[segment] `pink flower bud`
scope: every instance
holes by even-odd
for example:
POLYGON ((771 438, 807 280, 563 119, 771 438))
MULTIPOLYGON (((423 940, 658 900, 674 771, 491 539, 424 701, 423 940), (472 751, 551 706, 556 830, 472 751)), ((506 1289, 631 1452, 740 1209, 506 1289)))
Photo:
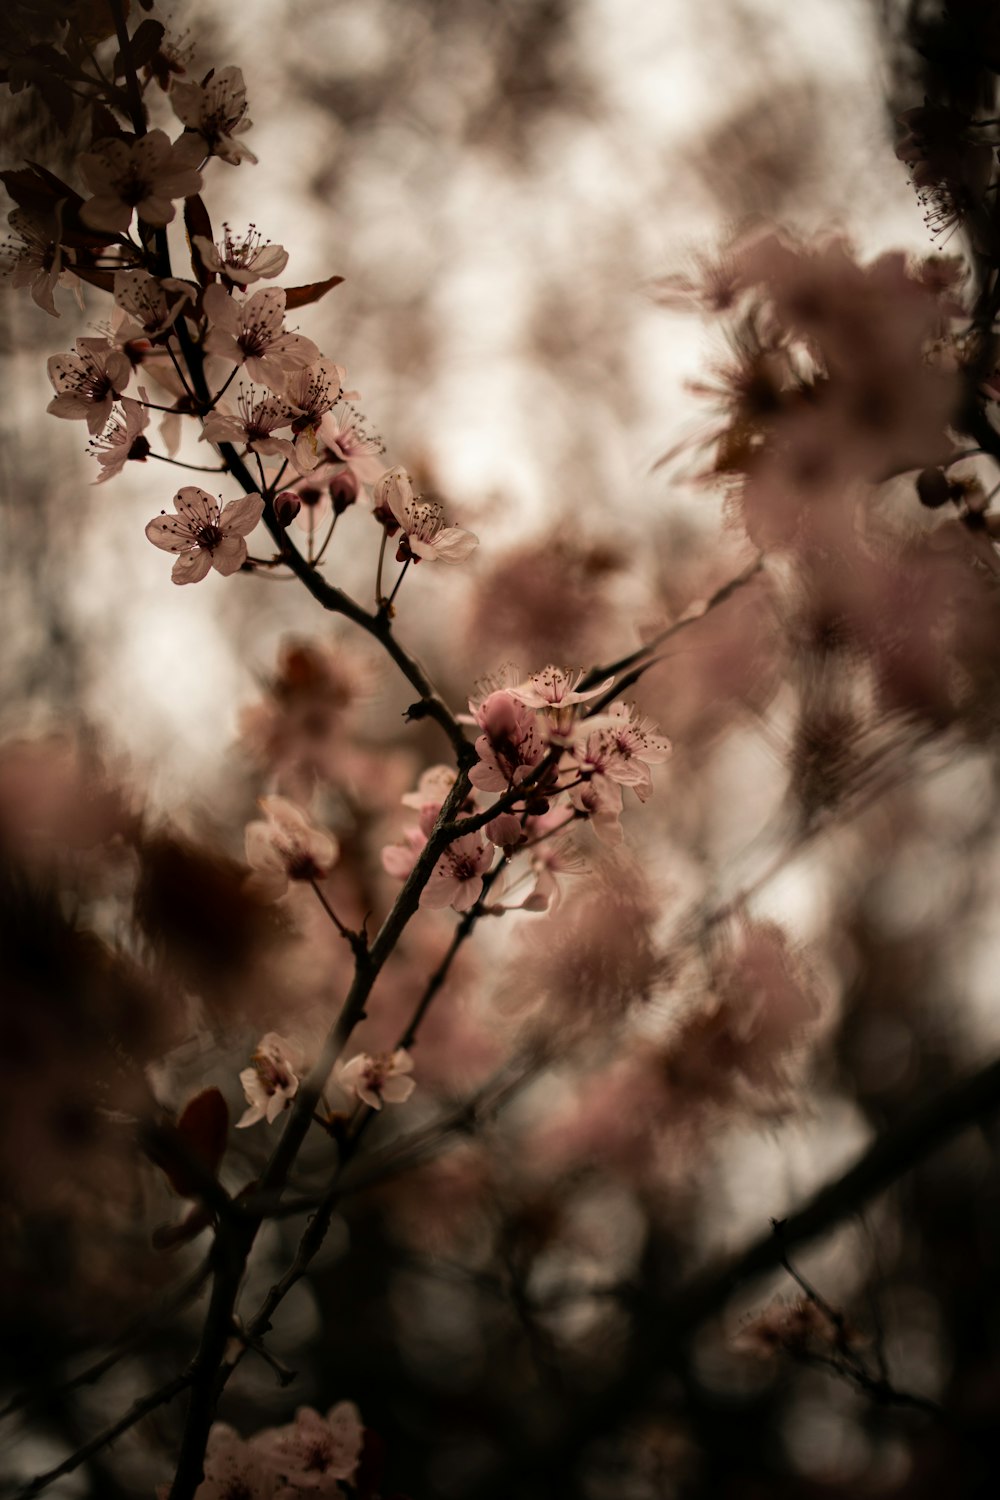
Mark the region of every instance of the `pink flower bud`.
POLYGON ((274 504, 276 518, 282 529, 286 529, 298 514, 301 508, 301 498, 293 491, 287 490, 280 493, 276 498, 274 504))

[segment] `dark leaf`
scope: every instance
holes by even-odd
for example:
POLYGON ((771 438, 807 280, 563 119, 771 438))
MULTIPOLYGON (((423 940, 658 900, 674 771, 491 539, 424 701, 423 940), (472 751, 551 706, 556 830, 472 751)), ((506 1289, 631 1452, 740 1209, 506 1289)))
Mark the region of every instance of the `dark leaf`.
POLYGON ((292 310, 318 301, 329 291, 343 282, 344 278, 340 276, 333 276, 326 280, 298 287, 288 289, 286 295, 286 310, 292 310))
POLYGON ((214 274, 206 269, 193 242, 195 236, 204 236, 210 240, 214 238, 211 220, 201 195, 195 195, 185 200, 184 209, 184 219, 192 260, 192 265, 199 282, 203 287, 208 285, 215 280, 214 274))
POLYGON ((141 23, 131 38, 131 50, 133 63, 138 67, 144 66, 153 58, 159 49, 164 35, 164 26, 158 21, 147 19, 141 23))
POLYGON ((229 1124, 229 1110, 223 1095, 216 1087, 201 1092, 189 1102, 175 1127, 168 1124, 156 1127, 144 1143, 147 1155, 163 1171, 174 1190, 183 1198, 196 1198, 201 1190, 203 1173, 216 1176, 227 1143, 229 1124))

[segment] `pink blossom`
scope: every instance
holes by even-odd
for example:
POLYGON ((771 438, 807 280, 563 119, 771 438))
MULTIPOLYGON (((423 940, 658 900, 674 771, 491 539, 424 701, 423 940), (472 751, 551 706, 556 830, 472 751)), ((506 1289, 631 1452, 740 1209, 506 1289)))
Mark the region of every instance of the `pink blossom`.
POLYGON ((381 456, 385 450, 381 438, 367 430, 364 418, 354 407, 345 402, 336 406, 322 418, 317 429, 317 436, 321 454, 324 446, 335 459, 347 464, 362 484, 373 484, 383 472, 381 456))
POLYGON ((272 1123, 290 1105, 298 1090, 302 1059, 298 1049, 276 1033, 270 1032, 262 1037, 252 1057, 252 1066, 240 1072, 239 1078, 249 1107, 237 1123, 237 1128, 246 1128, 262 1120, 272 1123))
POLYGON ((228 282, 243 287, 259 279, 269 279, 282 273, 288 262, 288 252, 281 246, 264 240, 252 223, 242 238, 233 235, 228 224, 223 223, 223 239, 216 244, 206 236, 195 235, 191 239, 206 269, 220 275, 228 282))
POLYGON ((344 1089, 357 1095, 359 1099, 373 1109, 381 1109, 383 1102, 402 1103, 410 1097, 416 1085, 410 1075, 414 1065, 409 1053, 402 1049, 398 1049, 391 1054, 359 1054, 337 1068, 337 1080, 344 1089))
POLYGON ((420 828, 412 828, 404 832, 402 840, 383 847, 381 851, 381 863, 386 873, 395 878, 405 880, 409 876, 416 864, 420 854, 428 841, 427 834, 420 828))
POLYGON ((580 724, 571 753, 582 773, 588 776, 602 776, 617 784, 632 787, 639 799, 645 802, 652 790, 650 765, 661 763, 669 757, 671 746, 667 739, 654 733, 652 724, 623 702, 611 706, 607 712, 580 724))
POLYGON ((59 316, 54 303, 54 290, 59 281, 74 282, 71 271, 64 269, 61 246, 57 240, 61 231, 60 215, 57 210, 54 224, 50 226, 39 222, 22 210, 13 210, 8 219, 14 234, 6 238, 0 248, 3 263, 0 267, 0 279, 8 280, 14 288, 30 287, 33 302, 52 316, 59 316))
POLYGON ((621 844, 624 835, 621 828, 622 796, 621 786, 603 774, 594 774, 582 784, 572 788, 568 794, 571 804, 588 818, 597 836, 602 842, 612 846, 621 844))
POLYGON ((197 487, 185 486, 174 497, 175 516, 162 512, 145 527, 146 536, 157 547, 178 554, 172 573, 172 580, 179 585, 202 580, 212 568, 227 576, 239 570, 247 558, 246 536, 254 530, 263 512, 263 501, 258 494, 244 495, 222 506, 221 502, 197 487))
POLYGON ((245 837, 246 859, 254 873, 246 883, 246 889, 267 902, 277 900, 286 893, 290 881, 318 881, 326 878, 339 857, 339 845, 333 834, 313 826, 300 808, 286 798, 273 796, 259 799, 266 819, 252 822, 247 826, 245 837))
POLYGON ((415 791, 406 793, 401 799, 402 805, 415 810, 420 814, 419 823, 422 832, 428 836, 458 776, 453 768, 443 765, 435 765, 422 772, 415 791))
POLYGON ((296 434, 295 463, 300 473, 308 473, 317 467, 325 450, 318 437, 318 430, 322 421, 332 410, 341 396, 346 375, 346 369, 324 357, 288 377, 284 395, 297 412, 293 426, 296 434))
POLYGON ((486 791, 500 791, 524 781, 543 757, 545 748, 536 713, 513 695, 512 690, 500 689, 487 696, 475 711, 474 719, 485 732, 476 741, 476 751, 480 762, 470 770, 470 780, 476 788, 486 791))
MULTIPOLYGON (((135 320, 137 333, 125 335, 130 340, 136 336, 154 337, 170 328, 188 303, 194 300, 194 286, 177 278, 156 278, 145 271, 136 269, 115 274, 114 283, 115 303, 135 320)), ((126 341, 120 333, 117 342, 126 341)))
POLYGON ((391 536, 398 527, 403 533, 397 554, 398 561, 430 558, 452 563, 465 561, 478 544, 478 537, 460 527, 445 527, 442 506, 435 501, 414 496, 407 472, 397 467, 384 474, 375 487, 376 512, 387 512, 390 522, 387 528, 391 536))
POLYGON ((459 912, 466 912, 481 898, 483 887, 483 876, 491 867, 495 853, 494 845, 481 833, 470 833, 456 839, 447 847, 434 869, 420 897, 420 906, 432 909, 439 909, 449 906, 459 912))
MULTIPOLYGON (((209 1435, 204 1464, 204 1479, 195 1492, 195 1500, 278 1500, 289 1493, 282 1487, 280 1494, 276 1489, 276 1475, 267 1463, 256 1438, 247 1443, 234 1429, 225 1424, 215 1423, 209 1435)), ((157 1493, 158 1500, 167 1500, 170 1486, 161 1486, 157 1493)))
POLYGON ((139 402, 126 397, 121 400, 121 410, 113 410, 111 420, 100 437, 92 439, 88 446, 97 458, 102 469, 95 483, 102 483, 119 474, 128 460, 145 461, 150 450, 149 442, 143 434, 149 422, 149 411, 139 402))
POLYGON ((91 435, 99 434, 110 418, 115 401, 131 380, 131 364, 127 356, 107 339, 88 337, 75 340, 75 352, 51 356, 47 363, 48 376, 57 394, 46 407, 49 413, 61 418, 86 420, 91 435))
POLYGON ((561 900, 561 890, 557 876, 584 874, 590 866, 570 837, 565 836, 540 843, 536 846, 529 846, 531 866, 535 879, 534 887, 523 905, 528 909, 539 911, 556 908, 561 900))
POLYGON ((598 696, 613 684, 614 678, 610 677, 595 687, 585 691, 578 691, 579 684, 586 675, 581 671, 574 676, 569 672, 550 664, 537 673, 531 674, 525 682, 511 687, 510 694, 529 707, 537 709, 559 709, 581 703, 598 696))
POLYGON ((201 439, 215 444, 222 443, 244 444, 254 453, 277 455, 293 461, 295 452, 291 438, 280 438, 273 435, 275 431, 291 427, 294 411, 286 402, 271 394, 257 394, 251 386, 249 392, 241 383, 236 403, 237 411, 223 403, 205 418, 201 439))
POLYGON ((655 733, 651 721, 638 714, 635 708, 620 702, 612 705, 601 717, 602 727, 600 732, 610 752, 603 773, 621 785, 631 786, 640 800, 645 801, 652 792, 650 765, 664 763, 671 754, 672 746, 668 739, 655 733))
POLYGON ((344 1493, 336 1481, 353 1479, 359 1463, 363 1440, 363 1429, 357 1408, 351 1402, 341 1402, 329 1410, 325 1418, 312 1408, 304 1407, 297 1411, 294 1423, 263 1435, 261 1450, 264 1460, 293 1487, 296 1495, 310 1494, 321 1500, 338 1500, 344 1493))
POLYGON ((245 144, 235 138, 250 130, 252 123, 247 116, 246 89, 242 71, 233 65, 213 70, 201 84, 175 82, 169 96, 177 117, 204 143, 204 152, 236 166, 243 160, 256 164, 257 159, 245 144))
POLYGON ((94 195, 80 207, 80 218, 90 228, 111 233, 125 233, 129 228, 135 211, 144 222, 163 227, 174 219, 175 211, 174 200, 192 196, 201 190, 202 174, 195 168, 202 154, 183 139, 172 144, 163 130, 155 129, 131 142, 115 138, 101 142, 94 150, 81 156, 79 163, 81 174, 94 195))
POLYGON ((213 283, 203 293, 203 306, 211 325, 204 344, 205 350, 238 365, 245 364, 250 379, 282 394, 288 373, 311 364, 319 358, 319 349, 310 339, 284 331, 286 292, 277 286, 263 289, 242 300, 229 292, 219 283, 213 283))

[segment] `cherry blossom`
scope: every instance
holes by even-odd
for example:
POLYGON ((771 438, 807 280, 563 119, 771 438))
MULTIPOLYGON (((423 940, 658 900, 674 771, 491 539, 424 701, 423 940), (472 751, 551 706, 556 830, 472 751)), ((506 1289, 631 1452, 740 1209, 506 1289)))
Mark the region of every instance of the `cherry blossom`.
POLYGON ((288 262, 288 252, 280 245, 265 241, 252 223, 242 237, 234 236, 228 224, 223 223, 223 239, 215 244, 208 236, 194 235, 192 241, 206 269, 222 276, 227 282, 243 287, 260 279, 267 279, 281 274, 288 262))
POLYGON ((295 464, 301 473, 306 473, 316 468, 321 461, 324 448, 318 437, 318 429, 322 421, 338 402, 346 379, 346 370, 329 359, 321 358, 317 361, 291 374, 286 381, 285 397, 297 412, 293 426, 296 435, 295 452, 295 464))
POLYGON ((500 689, 487 696, 475 711, 474 720, 485 732, 477 739, 475 747, 480 762, 470 770, 470 780, 476 788, 486 791, 500 791, 524 781, 545 754, 545 746, 536 712, 514 696, 510 690, 500 689))
POLYGON ((278 1034, 270 1032, 262 1037, 252 1057, 252 1066, 240 1072, 239 1078, 249 1107, 237 1123, 237 1128, 246 1128, 262 1120, 272 1123, 290 1105, 298 1090, 302 1058, 297 1048, 278 1034))
POLYGON ((405 794, 401 799, 403 805, 418 812, 420 830, 428 836, 458 776, 454 769, 445 765, 435 765, 424 771, 420 776, 416 790, 405 794))
POLYGON ((312 364, 319 358, 319 349, 310 339, 284 331, 286 296, 284 289, 274 287, 263 289, 244 299, 231 295, 220 283, 213 283, 203 293, 203 307, 212 325, 205 339, 205 350, 238 365, 245 365, 250 379, 282 395, 288 373, 312 364))
POLYGON ((438 502, 414 496, 408 474, 398 466, 384 474, 375 487, 376 512, 387 524, 387 530, 391 536, 399 528, 403 533, 397 553, 398 561, 418 561, 424 557, 453 563, 465 561, 478 544, 478 537, 462 528, 445 526, 443 508, 438 502))
POLYGON ((139 402, 126 397, 121 400, 120 409, 113 409, 111 420, 101 435, 91 440, 89 447, 101 466, 101 471, 95 483, 102 483, 119 474, 128 460, 145 461, 150 451, 150 445, 144 434, 149 422, 149 411, 139 402))
POLYGON ((131 142, 115 138, 103 141, 92 151, 81 156, 79 163, 81 174, 94 195, 80 207, 80 218, 90 228, 116 234, 128 231, 134 211, 147 223, 163 227, 175 217, 175 200, 199 193, 202 185, 201 173, 196 169, 201 153, 183 138, 172 144, 163 130, 155 129, 131 142))
POLYGON ((315 881, 325 879, 337 861, 340 847, 333 834, 312 825, 302 810, 285 797, 272 796, 259 799, 259 804, 266 818, 249 823, 246 829, 245 844, 247 861, 254 873, 247 882, 247 889, 265 901, 277 900, 286 893, 290 881, 315 881))
POLYGON ((13 233, 0 246, 0 280, 9 281, 14 288, 28 287, 37 306, 53 316, 60 316, 54 304, 54 289, 60 281, 73 282, 77 279, 64 266, 61 247, 58 240, 60 228, 58 211, 53 226, 44 226, 22 210, 14 210, 8 218, 13 233))
POLYGON ((274 431, 291 426, 295 412, 287 403, 273 395, 257 395, 251 386, 250 391, 240 385, 235 412, 224 402, 205 418, 201 440, 216 443, 245 444, 248 449, 256 453, 278 455, 292 461, 296 455, 291 438, 273 437, 274 431))
POLYGON ((110 418, 114 403, 128 385, 133 371, 128 357, 104 337, 77 338, 74 352, 51 356, 47 363, 48 376, 57 394, 46 407, 49 413, 61 418, 86 420, 91 435, 99 434, 110 418))
POLYGON ((208 154, 235 166, 244 160, 255 164, 257 159, 245 144, 235 138, 251 128, 252 123, 247 116, 246 88, 242 72, 237 66, 227 66, 209 74, 203 83, 174 83, 169 98, 178 117, 203 143, 208 154))
POLYGON ((385 447, 381 439, 368 431, 363 417, 350 403, 344 402, 337 405, 322 418, 317 429, 317 437, 321 455, 324 446, 333 458, 347 464, 361 484, 373 485, 385 469, 380 459, 385 447))
MULTIPOLYGON (((267 1433, 259 1440, 262 1459, 293 1488, 296 1495, 307 1494, 321 1500, 336 1500, 344 1494, 336 1480, 353 1480, 360 1458, 363 1439, 363 1428, 357 1408, 351 1402, 341 1402, 330 1409, 325 1417, 310 1407, 297 1409, 294 1423, 267 1433)), ((408 1083, 407 1093, 414 1087, 412 1080, 396 1079, 396 1083, 408 1083)), ((375 1107, 380 1107, 381 1099, 374 1093, 375 1107)))
POLYGON ((230 501, 225 505, 196 486, 185 486, 174 497, 175 516, 163 512, 148 523, 145 529, 146 536, 157 547, 178 554, 172 573, 173 582, 185 584, 202 580, 212 568, 227 576, 239 570, 247 558, 246 536, 257 526, 263 513, 263 501, 258 494, 249 494, 230 501))
POLYGON ((405 1050, 399 1048, 391 1054, 375 1054, 361 1053, 337 1068, 337 1082, 347 1091, 353 1093, 364 1103, 376 1110, 381 1109, 383 1103, 403 1103, 410 1097, 416 1085, 409 1075, 414 1068, 413 1060, 405 1050))
POLYGON ((574 676, 569 672, 550 664, 537 673, 531 674, 525 682, 512 686, 509 690, 512 695, 529 707, 537 709, 559 709, 582 703, 598 696, 613 684, 614 678, 610 677, 591 689, 579 691, 579 685, 586 674, 579 672, 574 676))
POLYGON ((114 292, 116 305, 134 319, 137 326, 137 333, 152 338, 170 328, 188 303, 193 301, 195 288, 177 277, 157 278, 140 269, 116 273, 114 280, 114 292))
POLYGON ((495 854, 494 845, 481 833, 471 833, 455 839, 446 849, 435 867, 420 897, 420 907, 439 909, 449 906, 459 912, 466 912, 479 901, 483 888, 483 876, 490 870, 495 854))
POLYGON ((612 705, 601 717, 603 728, 599 731, 611 752, 603 773, 620 784, 631 786, 640 800, 645 801, 652 792, 652 784, 650 766, 663 763, 670 757, 672 746, 668 739, 656 733, 650 720, 638 714, 634 707, 619 702, 612 705))
MULTIPOLYGON (((259 1437, 247 1442, 232 1428, 225 1424, 217 1423, 210 1430, 204 1462, 204 1478, 195 1493, 195 1500, 291 1500, 292 1492, 283 1486, 277 1490, 277 1476, 266 1460, 264 1448, 259 1437)), ((157 1492, 157 1500, 167 1500, 170 1486, 160 1486, 157 1492)))
POLYGON ((402 840, 383 847, 380 856, 382 865, 387 874, 401 880, 407 879, 416 864, 420 854, 428 841, 428 835, 420 828, 412 828, 404 831, 402 840))

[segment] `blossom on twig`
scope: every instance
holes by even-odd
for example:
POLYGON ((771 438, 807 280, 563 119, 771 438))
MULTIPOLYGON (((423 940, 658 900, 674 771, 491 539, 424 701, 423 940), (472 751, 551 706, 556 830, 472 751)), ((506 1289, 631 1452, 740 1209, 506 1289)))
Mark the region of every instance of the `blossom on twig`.
POLYGON ((213 283, 203 293, 203 306, 211 325, 205 339, 205 350, 238 365, 245 365, 250 379, 279 394, 283 393, 287 375, 292 371, 309 365, 319 358, 319 350, 313 342, 301 335, 286 332, 284 328, 286 292, 278 287, 263 288, 245 299, 230 295, 220 283, 213 283))
POLYGON ((75 351, 51 356, 47 363, 48 375, 56 393, 46 408, 49 413, 61 418, 86 420, 91 434, 98 435, 109 420, 115 400, 121 395, 131 379, 132 367, 127 355, 105 338, 86 337, 75 340, 75 351))
POLYGON ((364 1103, 376 1110, 381 1109, 383 1103, 402 1103, 408 1099, 416 1086, 415 1080, 408 1076, 413 1070, 413 1060, 405 1049, 398 1049, 390 1054, 375 1054, 361 1053, 337 1068, 337 1080, 344 1089, 355 1094, 364 1103))
POLYGON ((174 200, 192 196, 201 190, 202 174, 196 169, 201 154, 182 138, 173 144, 163 130, 155 128, 132 142, 114 138, 99 143, 93 151, 82 154, 79 163, 81 174, 93 194, 80 208, 80 218, 89 228, 114 234, 126 233, 135 212, 148 224, 161 227, 171 222, 176 214, 174 200))
POLYGON ((170 94, 170 99, 177 116, 204 146, 204 152, 236 166, 243 160, 256 164, 257 158, 242 141, 235 139, 251 128, 253 122, 248 118, 245 82, 241 69, 235 66, 227 66, 217 71, 213 70, 202 83, 175 83, 170 94))
POLYGON ((126 397, 121 400, 120 410, 113 409, 110 421, 99 437, 93 438, 88 446, 97 458, 102 469, 95 483, 102 483, 118 475, 128 460, 145 461, 150 451, 150 445, 144 433, 149 423, 149 411, 139 402, 126 397))
POLYGON ((278 1034, 270 1032, 262 1037, 252 1057, 252 1066, 241 1071, 239 1078, 249 1107, 237 1123, 237 1128, 246 1128, 264 1119, 270 1124, 290 1105, 298 1090, 302 1060, 297 1048, 278 1034))
POLYGON ((227 281, 243 288, 252 282, 277 276, 285 269, 289 258, 288 253, 282 246, 263 239, 252 223, 242 237, 234 236, 228 224, 223 223, 223 240, 214 243, 208 236, 194 235, 192 241, 206 269, 220 275, 227 281))
POLYGON ((174 496, 175 516, 163 512, 148 523, 145 529, 146 536, 156 547, 178 554, 172 573, 173 582, 181 585, 202 580, 212 568, 227 576, 239 570, 247 558, 246 536, 254 530, 263 513, 263 501, 257 493, 242 496, 222 506, 221 502, 196 486, 185 486, 174 496))
POLYGON ((391 537, 400 529, 402 533, 396 560, 417 562, 424 557, 451 563, 463 562, 478 545, 478 538, 463 528, 445 526, 443 508, 438 502, 414 495, 408 475, 404 469, 397 467, 385 473, 375 487, 376 513, 391 537))
POLYGON ((246 890, 266 901, 275 901, 285 894, 291 881, 313 882, 327 877, 339 857, 339 845, 333 834, 312 825, 301 809, 283 796, 260 798, 260 806, 265 815, 264 819, 251 822, 245 829, 246 861, 254 872, 246 882, 246 890))

